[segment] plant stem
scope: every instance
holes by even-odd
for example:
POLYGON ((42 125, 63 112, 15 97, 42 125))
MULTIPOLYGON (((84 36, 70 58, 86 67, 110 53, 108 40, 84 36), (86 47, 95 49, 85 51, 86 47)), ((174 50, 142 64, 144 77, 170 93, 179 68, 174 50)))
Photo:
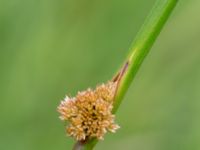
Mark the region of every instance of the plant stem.
POLYGON ((161 31, 161 30, 168 18, 175 6, 178 1, 179 0, 158 0, 141 28, 132 44, 131 49, 130 47, 130 52, 124 66, 126 67, 126 69, 125 73, 123 73, 121 81, 119 83, 118 90, 116 93, 114 107, 113 112, 115 113, 117 110, 123 98, 133 79, 141 65, 145 57, 154 43, 156 39, 161 31), (128 67, 125 66, 128 65, 128 67))
MULTIPOLYGON (((141 28, 132 44, 131 49, 130 47, 130 52, 122 68, 119 72, 114 79, 118 81, 118 88, 117 88, 114 100, 113 109, 113 113, 115 113, 120 105, 122 100, 130 85, 142 63, 145 57, 148 53, 153 44, 158 36, 161 30, 168 18, 175 6, 178 1, 179 0, 158 0, 141 28)), ((98 141, 97 139, 92 139, 83 144, 80 150, 92 150, 98 141)), ((76 148, 73 149, 76 150, 76 148)))

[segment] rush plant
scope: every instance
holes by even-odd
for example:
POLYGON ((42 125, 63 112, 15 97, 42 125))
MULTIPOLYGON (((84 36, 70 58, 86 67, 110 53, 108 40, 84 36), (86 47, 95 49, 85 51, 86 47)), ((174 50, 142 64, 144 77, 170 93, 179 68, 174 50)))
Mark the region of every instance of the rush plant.
POLYGON ((115 122, 115 114, 122 101, 124 96, 142 63, 159 34, 171 13, 178 1, 179 0, 158 0, 147 17, 143 25, 134 40, 129 50, 129 54, 118 73, 114 76, 112 80, 105 84, 98 86, 94 90, 88 89, 82 92, 78 92, 76 97, 66 97, 64 101, 58 106, 58 110, 60 114, 61 119, 68 122, 66 129, 69 136, 73 137, 77 141, 73 149, 76 150, 92 150, 99 140, 103 139, 104 135, 109 131, 114 133, 119 127, 115 122))

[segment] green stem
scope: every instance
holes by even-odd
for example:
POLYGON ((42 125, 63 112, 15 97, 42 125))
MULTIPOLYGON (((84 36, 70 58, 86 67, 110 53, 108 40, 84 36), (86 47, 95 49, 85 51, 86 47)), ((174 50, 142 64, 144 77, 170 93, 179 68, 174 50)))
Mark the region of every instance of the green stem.
MULTIPOLYGON (((114 100, 114 104, 113 113, 115 113, 120 105, 122 100, 130 85, 142 63, 145 57, 148 53, 153 44, 158 36, 161 30, 168 18, 175 6, 178 1, 179 0, 158 0, 147 18, 144 23, 141 29, 134 40, 130 49, 130 53, 127 58, 124 65, 117 76, 116 77, 118 81, 118 86, 114 100)), ((97 139, 91 139, 83 144, 80 150, 92 150, 98 141, 97 139)))
POLYGON ((130 53, 127 58, 124 66, 127 67, 125 71, 122 76, 122 78, 119 84, 117 93, 116 94, 113 112, 115 113, 117 110, 123 98, 133 79, 141 65, 145 57, 148 53, 150 49, 155 41, 168 18, 175 6, 178 1, 179 0, 158 0, 141 28, 132 44, 132 45, 130 49, 130 53))

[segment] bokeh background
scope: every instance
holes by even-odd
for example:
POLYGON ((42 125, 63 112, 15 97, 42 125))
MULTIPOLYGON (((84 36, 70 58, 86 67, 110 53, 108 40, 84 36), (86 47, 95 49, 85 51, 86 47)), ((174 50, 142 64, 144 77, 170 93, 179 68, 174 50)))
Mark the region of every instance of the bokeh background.
MULTIPOLYGON (((92 87, 99 83, 105 82, 110 79, 122 63, 127 54, 131 42, 135 36, 156 0, 56 0, 0 0, 0 150, 70 150, 74 141, 65 135, 64 128, 64 123, 59 120, 56 108, 66 94, 74 95, 77 91, 92 87)), ((96 150, 109 149, 121 150, 200 150, 200 15, 200 0, 180 0, 175 10, 171 16, 138 73, 127 94, 117 114, 117 122, 121 125, 121 129, 115 134, 108 134, 104 141, 98 143, 96 150)))

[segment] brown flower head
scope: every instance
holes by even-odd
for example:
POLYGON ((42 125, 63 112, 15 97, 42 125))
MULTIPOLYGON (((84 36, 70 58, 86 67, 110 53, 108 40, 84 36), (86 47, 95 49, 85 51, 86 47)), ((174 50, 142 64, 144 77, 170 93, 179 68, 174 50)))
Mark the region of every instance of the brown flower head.
POLYGON ((116 83, 114 82, 108 82, 107 84, 103 84, 99 86, 97 86, 95 90, 88 89, 88 90, 82 92, 78 92, 77 96, 73 98, 66 97, 61 103, 58 107, 58 111, 60 114, 60 119, 63 120, 68 121, 68 126, 67 124, 66 130, 68 135, 75 138, 77 140, 83 140, 94 137, 94 138, 103 139, 104 134, 108 131, 113 132, 115 132, 119 127, 118 125, 114 123, 115 116, 111 113, 112 109, 113 99, 116 87, 116 83))

